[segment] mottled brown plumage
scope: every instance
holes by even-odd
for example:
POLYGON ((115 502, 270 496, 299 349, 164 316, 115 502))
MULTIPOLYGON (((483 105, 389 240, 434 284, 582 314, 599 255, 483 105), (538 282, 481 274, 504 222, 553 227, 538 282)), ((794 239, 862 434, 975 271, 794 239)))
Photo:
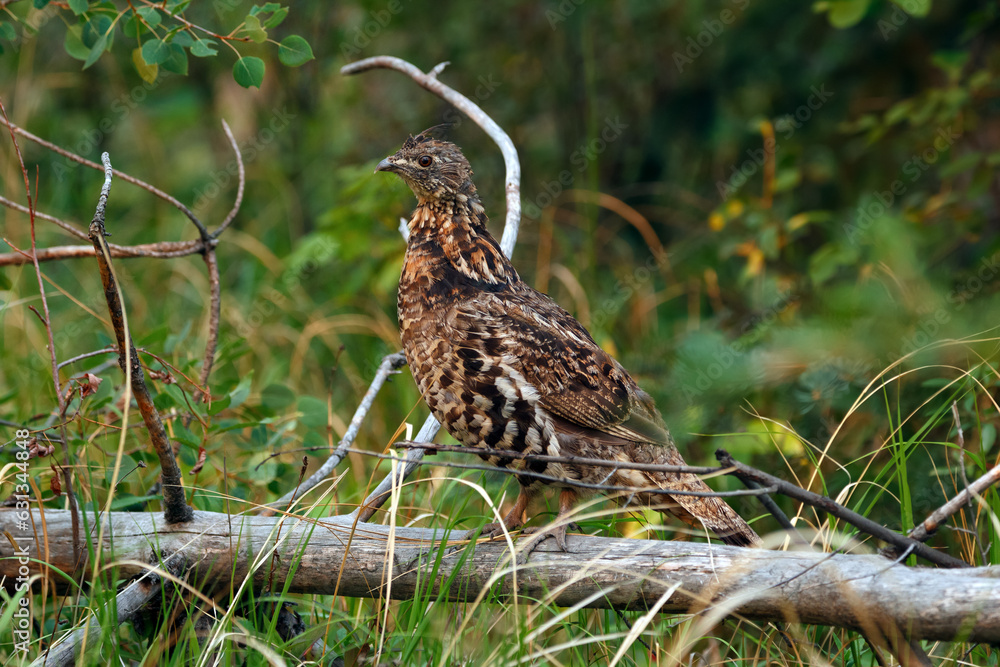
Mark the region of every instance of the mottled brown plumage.
MULTIPOLYGON (((399 286, 398 313, 404 352, 420 391, 434 415, 462 445, 554 456, 574 456, 612 461, 684 465, 683 461, 650 396, 641 390, 624 368, 597 345, 582 325, 549 297, 524 284, 487 229, 488 219, 476 193, 470 165, 455 144, 436 139, 428 131, 407 140, 398 152, 379 163, 377 170, 398 173, 416 195, 418 204, 409 223, 409 238, 399 286)), ((639 471, 481 455, 494 465, 515 470, 530 470, 563 480, 647 489, 666 489, 708 492, 708 487, 694 475, 639 471)), ((760 541, 756 534, 725 502, 716 498, 638 492, 618 501, 655 507, 699 528, 704 525, 729 544, 753 545, 760 541)), ((547 485, 561 487, 560 514, 567 514, 580 496, 590 492, 571 485, 540 481, 521 474, 519 497, 503 521, 509 530, 522 525, 529 500, 547 485)), ((565 549, 565 525, 552 533, 565 549)), ((495 524, 486 529, 493 537, 503 531, 495 524)))

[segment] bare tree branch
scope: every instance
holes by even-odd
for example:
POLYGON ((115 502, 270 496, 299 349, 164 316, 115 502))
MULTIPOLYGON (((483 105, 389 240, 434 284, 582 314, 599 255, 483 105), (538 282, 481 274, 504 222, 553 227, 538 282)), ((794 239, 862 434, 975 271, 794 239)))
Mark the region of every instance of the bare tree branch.
MULTIPOLYGON (((217 347, 221 309, 221 288, 218 261, 214 243, 205 243, 204 258, 206 266, 210 291, 210 311, 206 345, 199 384, 206 389, 206 394, 196 394, 196 399, 210 400, 209 379, 214 363, 214 357, 217 347)), ((238 170, 238 184, 236 197, 232 208, 218 228, 210 235, 213 240, 218 238, 234 220, 242 204, 245 186, 245 169, 240 149, 226 121, 222 120, 223 129, 234 152, 238 170)))
POLYGON ((933 550, 922 543, 888 529, 881 525, 846 508, 829 498, 806 490, 778 478, 734 460, 730 454, 720 448, 716 453, 716 457, 722 465, 733 468, 732 474, 741 479, 749 479, 757 483, 778 488, 777 492, 795 499, 822 510, 883 541, 905 549, 912 548, 914 554, 940 566, 950 568, 968 568, 970 565, 945 553, 933 550))
MULTIPOLYGON (((200 240, 195 241, 163 242, 125 246, 108 244, 111 258, 153 258, 162 259, 182 257, 205 252, 206 245, 200 240)), ((53 247, 37 249, 35 253, 39 262, 96 257, 96 252, 93 246, 55 246, 53 247)), ((26 252, 0 253, 0 266, 8 266, 32 263, 32 255, 26 252)))
MULTIPOLYGON (((755 496, 760 497, 777 492, 777 488, 772 486, 729 491, 691 491, 672 489, 655 489, 568 480, 528 469, 514 470, 485 464, 465 464, 446 461, 435 461, 434 466, 465 470, 478 470, 525 477, 546 482, 607 493, 616 492, 626 498, 640 492, 652 495, 706 497, 734 497, 755 496)), ((522 454, 515 458, 531 461, 542 461, 556 463, 568 463, 625 470, 637 470, 687 473, 699 475, 733 473, 732 469, 707 467, 614 462, 606 460, 580 457, 522 454)), ((474 447, 435 445, 414 441, 394 443, 394 447, 400 447, 408 450, 421 449, 428 451, 451 451, 466 454, 479 454, 492 453, 505 455, 511 450, 496 450, 474 447)), ((407 461, 396 456, 352 448, 348 448, 348 452, 396 462, 407 461)), ((372 516, 363 512, 362 516, 372 516)))
MULTIPOLYGON (((980 495, 992 486, 1000 481, 1000 463, 976 480, 970 483, 968 487, 930 514, 926 519, 911 530, 907 536, 911 539, 920 542, 924 542, 934 535, 943 523, 964 507, 974 498, 980 495)), ((891 545, 884 550, 885 555, 892 557, 897 557, 901 551, 898 545, 891 545)))
MULTIPOLYGON (((769 621, 826 625, 915 639, 1000 643, 1000 585, 994 568, 928 569, 889 563, 881 556, 769 551, 690 542, 607 538, 570 534, 567 553, 548 543, 540 544, 523 567, 513 560, 506 541, 480 542, 463 554, 461 539, 449 539, 449 531, 355 523, 348 515, 320 521, 286 516, 280 538, 275 538, 278 518, 199 512, 181 529, 163 524, 150 513, 111 512, 101 517, 106 529, 94 547, 101 562, 116 563, 120 576, 143 573, 151 541, 161 550, 190 554, 191 577, 227 590, 233 580, 261 587, 267 582, 271 553, 279 552, 273 576, 286 582, 290 593, 413 600, 417 594, 470 603, 515 596, 556 606, 641 610, 659 604, 660 613, 694 613, 717 619, 733 616, 769 621), (338 584, 339 563, 348 563, 338 584)), ((79 579, 89 574, 85 568, 74 568, 70 556, 70 519, 68 511, 31 507, 31 521, 45 526, 49 565, 79 579)), ((12 547, 0 541, 0 575, 17 576, 18 559, 9 557, 12 547)), ((0 508, 0 531, 15 531, 16 509, 0 508)), ((32 575, 45 565, 31 560, 32 575)))
POLYGON ((209 384, 209 379, 214 363, 214 357, 217 347, 220 322, 221 304, 221 287, 218 260, 214 247, 206 249, 203 255, 206 266, 210 294, 209 317, 206 345, 203 357, 202 368, 199 378, 199 385, 204 388, 204 392, 198 391, 195 395, 195 400, 203 400, 207 401, 211 399, 209 384))
POLYGON ((7 207, 42 219, 51 222, 55 224, 70 234, 84 240, 88 240, 87 233, 75 227, 72 224, 55 217, 39 211, 33 211, 29 208, 15 202, 4 197, 0 196, 0 204, 7 207))
MULTIPOLYGON (((114 175, 122 180, 133 184, 151 193, 169 203, 179 210, 196 226, 203 241, 209 242, 210 236, 204 225, 194 214, 191 210, 172 196, 139 179, 120 171, 114 170, 114 175)), ((102 165, 86 159, 53 143, 43 139, 9 121, 5 117, 4 121, 12 131, 46 148, 75 162, 94 169, 103 171, 102 165)))
POLYGON ((104 221, 106 204, 110 189, 113 172, 108 154, 104 153, 101 157, 105 164, 105 181, 90 229, 90 236, 95 248, 106 298, 119 350, 119 361, 143 418, 161 465, 161 476, 164 498, 164 511, 166 522, 172 524, 190 521, 193 511, 186 503, 180 471, 168 436, 145 383, 144 373, 128 329, 123 307, 123 298, 112 264, 109 250, 105 240, 106 233, 104 221))
MULTIPOLYGON (((223 129, 234 152, 238 170, 238 187, 233 207, 215 231, 210 234, 197 217, 175 198, 141 180, 117 170, 113 173, 123 180, 139 186, 176 207, 195 224, 199 231, 200 239, 193 241, 167 242, 123 246, 107 243, 113 258, 137 257, 158 258, 175 258, 199 253, 206 255, 214 248, 218 238, 233 222, 241 206, 245 189, 245 168, 240 150, 228 124, 222 120, 223 129)), ((39 262, 96 256, 93 246, 57 246, 34 250, 39 262)), ((81 239, 89 240, 89 235, 72 224, 54 216, 32 210, 0 195, 0 205, 28 214, 55 224, 68 233, 81 239)), ((10 122, 5 121, 12 133, 19 134, 58 154, 78 163, 97 169, 101 166, 39 137, 10 122)), ((209 344, 205 354, 210 363, 202 365, 210 371, 212 363, 208 353, 214 355, 219 316, 219 296, 216 289, 212 294, 213 309, 210 318, 209 344)), ((31 254, 24 252, 0 253, 0 266, 20 265, 34 261, 31 254)), ((217 281, 212 281, 212 267, 208 266, 210 285, 217 285, 217 281)), ((202 385, 207 384, 207 373, 203 372, 202 385)))
POLYGON ((212 238, 217 238, 228 228, 235 218, 241 206, 244 194, 245 186, 245 168, 241 152, 229 126, 224 119, 222 121, 223 128, 227 137, 234 152, 238 171, 238 184, 236 198, 230 211, 222 222, 215 231, 211 233, 212 238))

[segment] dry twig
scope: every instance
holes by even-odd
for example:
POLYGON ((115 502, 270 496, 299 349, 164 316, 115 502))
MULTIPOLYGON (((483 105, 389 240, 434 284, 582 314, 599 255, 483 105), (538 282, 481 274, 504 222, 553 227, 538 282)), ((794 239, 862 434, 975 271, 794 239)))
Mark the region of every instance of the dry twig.
POLYGON ((186 503, 180 471, 168 436, 145 383, 144 373, 127 326, 120 287, 115 275, 105 237, 105 210, 113 173, 108 154, 104 153, 101 158, 105 165, 105 181, 90 229, 90 236, 95 248, 106 298, 119 352, 119 363, 127 378, 161 465, 161 478, 163 487, 165 520, 170 524, 186 522, 193 516, 192 510, 186 503))
MULTIPOLYGON (((924 542, 933 537, 944 522, 968 505, 972 499, 982 495, 986 490, 1000 481, 1000 463, 972 482, 963 490, 929 515, 925 520, 916 526, 908 533, 908 537, 919 542, 924 542)), ((897 557, 901 551, 897 545, 889 545, 881 552, 888 557, 897 557)))
POLYGON ((811 492, 734 460, 730 454, 720 448, 716 453, 716 457, 722 465, 733 469, 732 474, 741 479, 748 479, 758 483, 776 488, 777 492, 822 510, 883 541, 905 549, 912 547, 914 554, 943 567, 954 568, 968 568, 970 565, 945 553, 933 550, 922 543, 897 533, 846 508, 827 497, 811 492))
MULTIPOLYGON (((179 210, 196 226, 202 239, 206 242, 210 240, 210 235, 204 225, 194 214, 191 210, 174 197, 139 179, 123 172, 114 170, 113 175, 122 180, 133 184, 151 193, 169 203, 179 210)), ((70 160, 99 171, 104 171, 102 165, 95 163, 42 138, 16 125, 5 118, 4 121, 12 131, 70 160)))
POLYGON ((204 249, 203 254, 207 272, 210 291, 210 308, 207 338, 199 384, 206 389, 206 393, 199 393, 198 398, 208 401, 212 398, 208 392, 210 375, 214 362, 214 357, 217 347, 221 308, 221 288, 218 261, 215 251, 215 241, 229 226, 237 215, 242 203, 245 187, 245 169, 241 152, 228 124, 223 119, 222 124, 227 138, 234 152, 238 171, 238 182, 236 198, 230 211, 215 231, 210 234, 211 243, 203 236, 204 249))

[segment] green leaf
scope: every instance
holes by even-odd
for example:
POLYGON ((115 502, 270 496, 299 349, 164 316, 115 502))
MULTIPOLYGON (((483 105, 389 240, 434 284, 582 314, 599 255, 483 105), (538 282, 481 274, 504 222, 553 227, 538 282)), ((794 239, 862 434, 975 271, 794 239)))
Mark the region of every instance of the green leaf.
POLYGON ((149 27, 155 27, 161 24, 162 18, 159 12, 154 7, 144 6, 146 7, 141 7, 136 10, 137 14, 142 18, 149 27))
POLYGON ((49 4, 50 0, 34 0, 33 4, 34 8, 39 9, 43 9, 49 4))
POLYGON ((931 58, 931 62, 945 72, 951 82, 956 82, 961 78, 961 73, 969 59, 970 53, 964 50, 942 50, 934 53, 931 58))
POLYGON ((251 40, 257 43, 264 43, 267 39, 267 34, 261 24, 259 19, 255 16, 247 16, 244 22, 244 31, 251 40))
MULTIPOLYGON (((201 444, 200 439, 185 426, 181 420, 174 421, 173 434, 173 440, 193 448, 198 448, 201 444)), ((196 425, 198 422, 194 422, 196 425)))
POLYGON ((212 401, 207 412, 211 415, 216 415, 231 405, 231 397, 227 395, 220 398, 222 399, 212 401))
POLYGON ((887 125, 893 125, 908 117, 913 105, 913 99, 904 99, 891 107, 885 114, 884 120, 887 125))
POLYGON ((182 47, 174 43, 168 44, 169 54, 167 58, 161 63, 164 69, 171 72, 183 75, 187 75, 188 71, 188 61, 187 54, 182 47))
POLYGON ((173 331, 169 333, 164 343, 163 350, 166 354, 173 354, 174 350, 183 345, 184 345, 191 331, 192 320, 187 320, 179 331, 173 331))
POLYGON ((305 39, 297 35, 290 35, 280 42, 278 55, 279 59, 285 66, 295 67, 299 66, 313 59, 314 56, 310 46, 305 39))
POLYGON ((241 380, 237 386, 227 395, 230 399, 230 405, 235 408, 242 404, 249 395, 251 387, 252 375, 248 375, 241 380))
POLYGON ((145 62, 140 47, 132 50, 132 59, 134 67, 142 79, 149 83, 154 83, 158 76, 158 65, 151 65, 145 62))
POLYGON ((268 2, 262 6, 254 5, 248 15, 255 16, 261 13, 272 13, 282 8, 279 2, 268 2))
POLYGON ((177 405, 172 395, 166 391, 162 391, 153 397, 153 402, 156 408, 161 411, 167 410, 177 405))
POLYGON ((104 476, 105 482, 109 485, 114 485, 123 482, 127 483, 128 473, 136 468, 136 460, 128 454, 123 454, 121 461, 118 478, 114 477, 114 466, 110 465, 104 469, 104 476))
POLYGON ((783 192, 791 190, 800 184, 802 180, 802 172, 796 167, 778 169, 773 186, 775 192, 783 192))
POLYGON ((996 440, 997 431, 995 425, 991 423, 987 423, 982 426, 980 438, 981 444, 981 450, 984 455, 989 453, 993 446, 996 440))
POLYGON ((0 615, 0 626, 9 628, 14 627, 13 614, 20 609, 25 609, 28 607, 20 605, 20 599, 28 595, 29 588, 26 585, 23 590, 19 591, 12 588, 12 591, 17 591, 11 596, 6 589, 3 589, 1 595, 4 602, 2 615, 0 615))
POLYGON ((122 30, 126 37, 138 39, 146 30, 133 14, 125 21, 122 27, 122 30))
POLYGON ((972 151, 954 159, 950 162, 942 166, 939 172, 940 178, 950 178, 975 167, 979 164, 983 157, 982 153, 977 151, 972 151))
POLYGON ((143 44, 141 50, 141 54, 144 61, 150 65, 157 65, 162 63, 170 57, 170 45, 159 39, 152 39, 143 44))
POLYGON ((259 88, 262 82, 265 71, 265 64, 263 60, 256 57, 249 56, 247 57, 242 57, 234 64, 233 71, 234 80, 240 85, 246 88, 253 86, 259 88))
POLYGON ((91 48, 85 61, 82 69, 88 69, 103 53, 108 47, 109 38, 110 32, 99 37, 91 48))
POLYGON ((89 5, 88 0, 69 0, 68 4, 70 9, 78 16, 83 14, 88 11, 89 5))
POLYGON ((291 405, 295 400, 295 394, 284 385, 272 384, 265 387, 261 394, 261 404, 270 411, 277 412, 291 405))
POLYGON ((196 41, 187 30, 171 31, 172 38, 168 41, 172 43, 185 48, 192 46, 196 41))
POLYGON ((0 39, 13 40, 17 38, 16 30, 12 24, 7 22, 2 22, 0 25, 0 39))
POLYGON ((831 0, 824 4, 828 10, 828 20, 833 27, 840 29, 848 28, 858 23, 864 16, 867 13, 871 0, 831 0))
POLYGON ((272 29, 278 26, 287 16, 290 11, 286 8, 281 8, 276 10, 272 16, 264 22, 263 26, 267 29, 272 29))
POLYGON ((912 16, 919 17, 924 17, 928 15, 931 8, 931 0, 891 0, 897 5, 912 16))
POLYGON ((823 283, 834 275, 841 266, 849 266, 857 261, 857 250, 853 247, 844 247, 834 243, 828 243, 817 250, 810 258, 809 275, 814 284, 818 285, 823 283))
POLYGON ((92 48, 100 38, 105 37, 105 43, 107 34, 111 29, 113 24, 110 18, 103 14, 96 14, 83 25, 82 39, 84 44, 89 48, 92 48))
POLYGON ((306 426, 310 428, 321 428, 327 424, 327 406, 326 401, 310 396, 302 396, 297 403, 297 408, 302 414, 301 422, 306 426))
POLYGON ((189 48, 191 55, 198 57, 205 57, 217 55, 217 50, 214 48, 215 42, 211 40, 198 40, 189 48))
POLYGON ((976 91, 988 85, 992 82, 992 72, 988 69, 984 68, 969 76, 967 80, 967 86, 970 91, 976 91))
POLYGON ((82 41, 82 26, 72 26, 67 29, 66 36, 64 40, 64 48, 68 55, 79 60, 86 60, 91 50, 82 41))

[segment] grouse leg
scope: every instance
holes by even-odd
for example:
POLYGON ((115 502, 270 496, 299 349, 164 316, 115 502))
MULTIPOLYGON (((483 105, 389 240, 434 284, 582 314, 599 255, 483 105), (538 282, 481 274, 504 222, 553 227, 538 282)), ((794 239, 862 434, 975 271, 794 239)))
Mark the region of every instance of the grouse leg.
MULTIPOLYGON (((480 535, 490 540, 503 536, 505 531, 510 532, 517 529, 525 523, 524 516, 532 495, 522 486, 512 508, 499 523, 491 523, 483 526, 480 535)), ((466 539, 473 539, 479 531, 473 529, 466 535, 466 539)))
POLYGON ((572 522, 567 520, 578 500, 578 493, 572 489, 563 489, 560 494, 558 515, 552 526, 526 528, 521 533, 532 536, 519 551, 517 562, 522 565, 526 563, 529 555, 546 539, 550 537, 554 538, 560 550, 568 553, 566 538, 568 529, 572 522))

